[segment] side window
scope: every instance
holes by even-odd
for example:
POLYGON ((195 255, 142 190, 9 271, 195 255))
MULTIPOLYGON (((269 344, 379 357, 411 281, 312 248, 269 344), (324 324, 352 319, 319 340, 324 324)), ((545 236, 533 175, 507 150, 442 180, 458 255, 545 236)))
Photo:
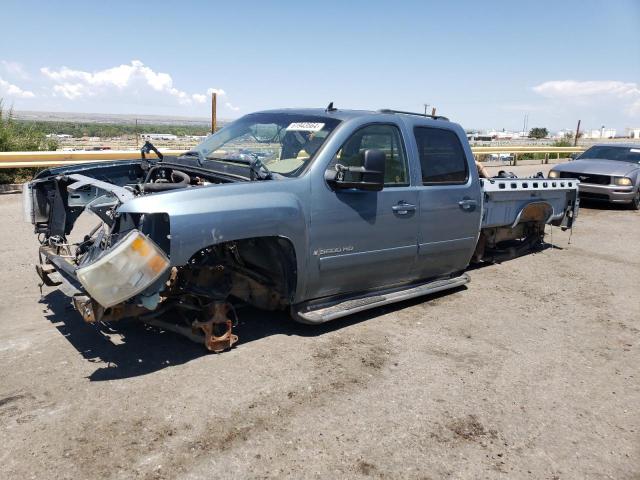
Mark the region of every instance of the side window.
POLYGON ((469 172, 467 160, 462 146, 457 135, 452 131, 444 129, 424 127, 415 127, 414 132, 419 154, 422 173, 422 181, 424 185, 441 184, 463 184, 468 180, 469 172))
MULTIPOLYGON (((368 149, 378 149, 385 153, 386 158, 385 169, 385 185, 390 187, 397 186, 409 186, 409 180, 407 160, 399 129, 393 125, 380 124, 382 125, 369 125, 358 130, 343 144, 334 157, 329 167, 333 169, 335 164, 339 163, 345 166, 363 166, 364 151, 368 149)), ((358 178, 346 178, 357 182, 358 178)))

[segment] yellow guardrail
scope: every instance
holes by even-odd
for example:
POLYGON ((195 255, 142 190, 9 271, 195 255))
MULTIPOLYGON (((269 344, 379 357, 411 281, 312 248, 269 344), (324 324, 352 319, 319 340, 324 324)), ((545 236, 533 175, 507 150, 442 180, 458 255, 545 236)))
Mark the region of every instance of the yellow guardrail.
POLYGON ((585 147, 551 147, 539 146, 541 147, 533 146, 502 146, 498 147, 488 146, 472 146, 471 148, 474 154, 489 154, 512 153, 573 153, 585 151, 585 147))
MULTIPOLYGON (((97 150, 95 151, 47 151, 25 152, 0 152, 0 168, 50 167, 103 161, 108 160, 132 160, 140 158, 140 150, 97 150)), ((160 150, 164 155, 177 155, 184 152, 184 150, 160 150)), ((155 153, 151 153, 146 156, 149 158, 156 158, 155 153)))
MULTIPOLYGON (((108 160, 119 160, 140 159, 140 150, 100 150, 98 151, 47 151, 25 152, 0 152, 0 168, 19 168, 32 167, 41 168, 103 161, 108 160)), ((526 146, 502 146, 498 147, 486 146, 474 146, 472 151, 476 157, 495 154, 513 154, 515 161, 518 155, 526 153, 544 153, 547 160, 549 154, 573 153, 585 151, 583 147, 548 147, 526 146)), ((164 155, 177 155, 184 152, 182 150, 160 150, 164 155)), ((155 159, 155 154, 151 153, 147 157, 155 159)))
POLYGON ((556 160, 560 160, 562 153, 566 156, 572 153, 579 153, 584 151, 585 147, 560 147, 538 146, 501 146, 497 147, 489 146, 473 146, 471 148, 476 160, 483 161, 488 155, 498 155, 505 154, 509 155, 508 162, 513 165, 517 165, 519 160, 519 156, 523 154, 543 154, 545 158, 538 158, 537 161, 548 164, 552 154, 556 156, 556 160))

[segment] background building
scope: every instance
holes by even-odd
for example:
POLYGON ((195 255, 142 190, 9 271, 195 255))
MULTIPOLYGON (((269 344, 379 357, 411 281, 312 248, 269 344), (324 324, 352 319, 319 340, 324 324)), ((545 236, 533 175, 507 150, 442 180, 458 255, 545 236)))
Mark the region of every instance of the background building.
POLYGON ((627 131, 627 136, 632 139, 640 139, 640 127, 636 127, 638 128, 628 128, 627 131))

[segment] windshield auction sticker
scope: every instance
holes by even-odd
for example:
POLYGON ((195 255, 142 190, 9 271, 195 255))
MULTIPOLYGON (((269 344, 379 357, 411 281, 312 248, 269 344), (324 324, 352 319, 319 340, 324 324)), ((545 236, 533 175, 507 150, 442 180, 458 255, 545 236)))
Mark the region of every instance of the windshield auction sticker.
POLYGON ((295 122, 297 123, 292 123, 285 129, 288 131, 301 131, 316 132, 320 131, 324 127, 325 123, 303 122, 295 122))

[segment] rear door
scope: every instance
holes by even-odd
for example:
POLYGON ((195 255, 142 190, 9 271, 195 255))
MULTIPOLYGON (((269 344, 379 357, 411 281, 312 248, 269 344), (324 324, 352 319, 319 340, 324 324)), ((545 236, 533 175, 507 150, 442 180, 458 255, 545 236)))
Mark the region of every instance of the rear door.
POLYGON ((327 168, 332 171, 337 163, 347 166, 362 166, 363 152, 367 149, 380 149, 386 154, 384 189, 377 192, 352 189, 346 190, 332 190, 323 179, 321 185, 313 185, 311 212, 311 264, 308 289, 308 298, 365 291, 409 281, 415 276, 415 264, 417 253, 418 219, 418 193, 416 188, 411 186, 408 157, 400 125, 392 123, 377 123, 363 126, 354 131, 335 153, 327 168))
POLYGON ((479 233, 481 218, 481 191, 473 157, 465 151, 461 130, 416 124, 413 129, 421 171, 421 185, 418 189, 420 210, 419 215, 419 238, 417 267, 420 278, 432 278, 463 270, 467 265, 475 249, 479 233))

